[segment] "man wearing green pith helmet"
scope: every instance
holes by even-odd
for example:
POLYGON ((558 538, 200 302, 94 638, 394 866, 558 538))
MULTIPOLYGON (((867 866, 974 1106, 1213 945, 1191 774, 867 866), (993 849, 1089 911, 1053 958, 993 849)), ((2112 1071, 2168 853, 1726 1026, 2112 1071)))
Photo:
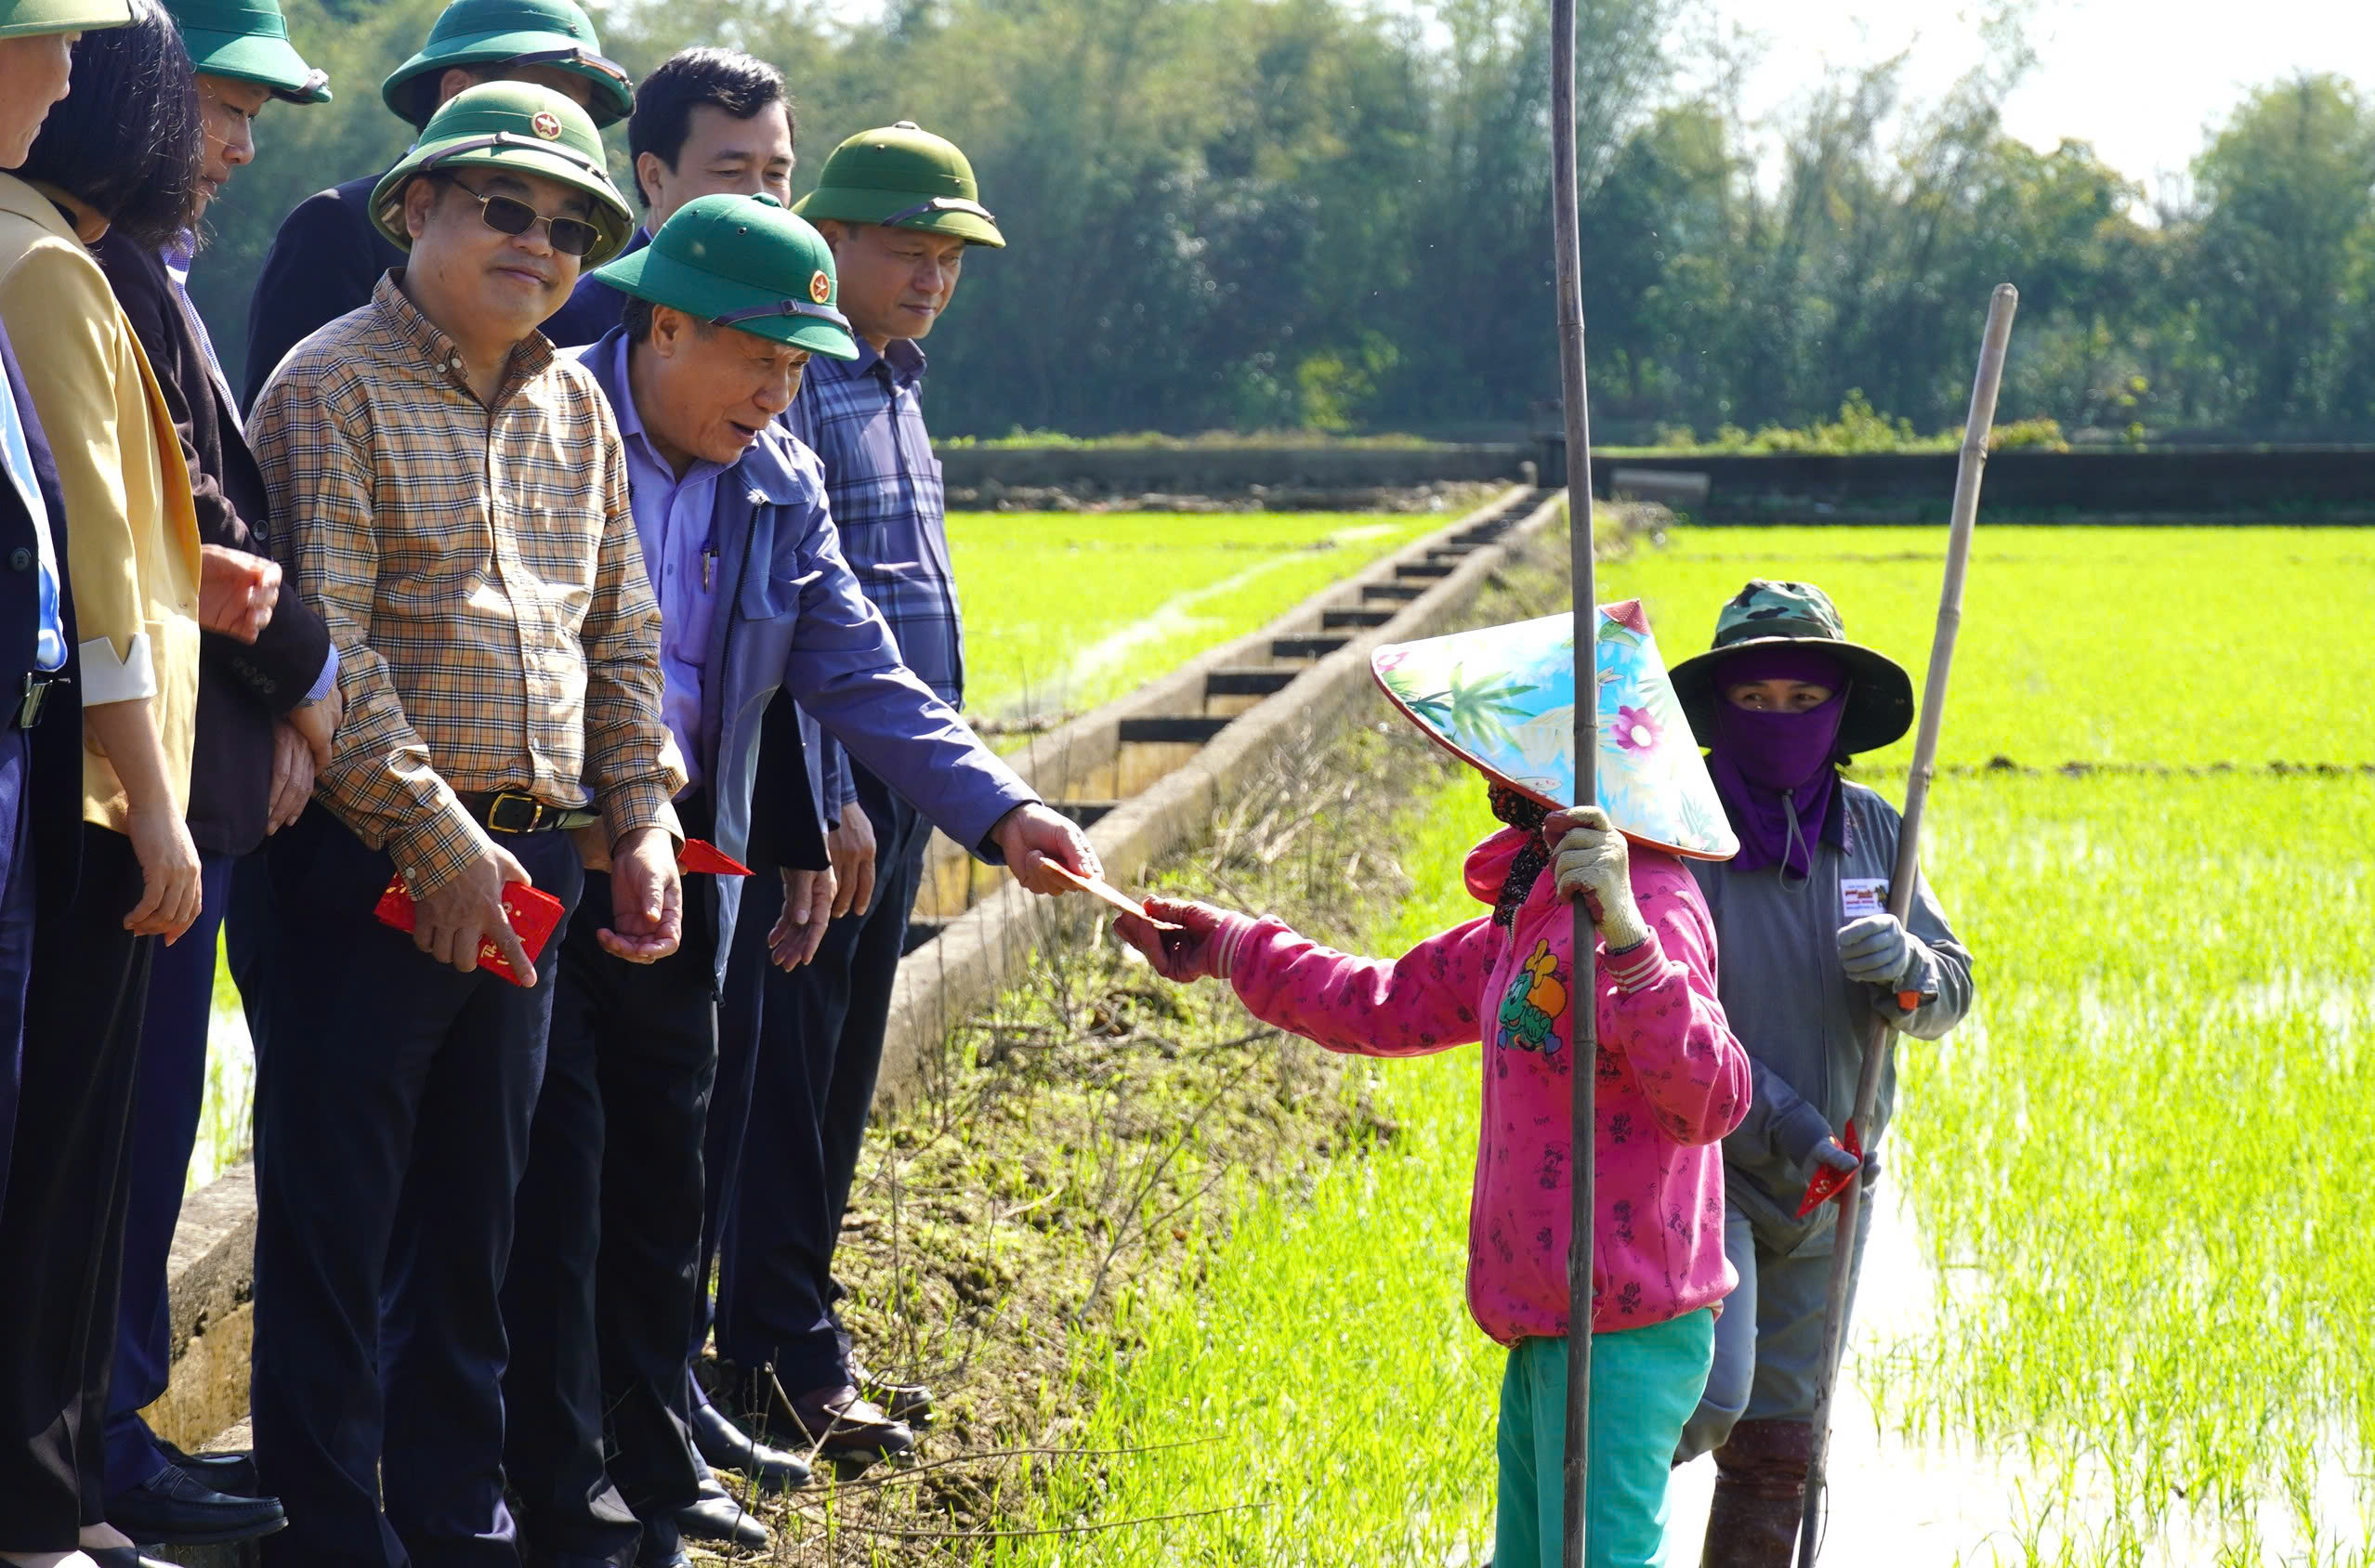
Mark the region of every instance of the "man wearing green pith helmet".
MULTIPOLYGON (((764 1432, 815 1444, 848 1462, 907 1449, 932 1403, 912 1369, 878 1378, 855 1360, 837 1318, 831 1265, 873 1092, 890 1001, 931 825, 899 782, 828 746, 828 787, 842 807, 831 846, 839 885, 833 904, 804 908, 758 878, 748 885, 720 1027, 756 1041, 755 1080, 723 1252, 716 1336, 724 1374, 715 1392, 729 1415, 764 1432), (782 920, 827 928, 812 961, 793 971, 756 938, 782 920)), ((921 408, 925 339, 951 302, 968 249, 1005 243, 964 153, 949 140, 905 121, 847 137, 797 206, 833 247, 841 303, 859 344, 856 359, 817 362, 784 422, 820 460, 836 526, 859 585, 891 627, 905 663, 951 708, 963 704, 963 647, 939 475, 921 408)), ((761 777, 761 798, 779 798, 786 787, 761 777)))
POLYGON ((593 376, 557 356, 536 328, 567 298, 582 266, 616 256, 633 226, 589 116, 567 97, 529 84, 474 85, 447 101, 372 196, 374 220, 407 255, 371 298, 293 350, 258 400, 251 434, 280 526, 276 552, 339 647, 345 717, 308 810, 271 840, 267 1015, 273 1026, 258 1059, 256 1343, 251 1391, 260 1482, 287 1504, 289 1526, 261 1544, 266 1566, 518 1568, 518 1536, 503 1492, 505 1329, 498 1301, 545 1050, 558 953, 529 953, 512 917, 542 895, 565 931, 584 879, 577 836, 609 865, 610 908, 595 939, 617 956, 653 962, 675 951, 682 922, 675 797, 685 777, 662 712, 659 610, 644 570, 615 423, 593 376), (409 935, 374 913, 398 879, 412 906, 409 935))
MULTIPOLYGON (((817 459, 779 423, 805 373, 859 352, 837 303, 833 257, 816 230, 766 195, 710 194, 677 208, 647 246, 600 270, 601 280, 629 296, 625 323, 575 354, 603 388, 621 429, 641 550, 661 604, 664 712, 689 776, 676 806, 688 832, 757 868, 754 878, 807 898, 823 865, 823 828, 807 777, 769 803, 769 823, 753 830, 763 715, 779 691, 798 699, 828 730, 915 798, 934 823, 1039 893, 1062 891, 1047 861, 1089 874, 1096 861, 1074 825, 1049 808, 901 663, 890 633, 843 562, 817 459)), ((639 1565, 685 1568, 678 1521, 705 1476, 691 1446, 684 1357, 695 1319, 706 1111, 718 1057, 715 998, 734 945, 741 895, 732 878, 693 878, 680 950, 646 965, 626 961, 591 938, 604 916, 608 879, 589 869, 584 905, 565 946, 505 1304, 514 1332, 505 1402, 522 1426, 505 1447, 535 1564, 617 1558, 632 1529, 604 1538, 579 1502, 600 1491, 604 1430, 612 1439, 608 1474, 643 1525, 639 1565)), ((757 935, 790 955, 818 933, 781 924, 757 935)))
MULTIPOLYGON (((442 11, 422 47, 387 77, 380 95, 388 109, 417 130, 443 102, 472 85, 498 81, 527 81, 566 95, 590 115, 598 129, 625 117, 633 108, 632 80, 623 67, 604 57, 595 26, 576 0, 454 0, 442 11)), ((402 264, 401 255, 374 226, 369 202, 379 174, 348 180, 304 201, 284 219, 256 281, 248 326, 244 399, 252 407, 272 372, 288 351, 318 327, 365 304, 381 274, 402 264)))

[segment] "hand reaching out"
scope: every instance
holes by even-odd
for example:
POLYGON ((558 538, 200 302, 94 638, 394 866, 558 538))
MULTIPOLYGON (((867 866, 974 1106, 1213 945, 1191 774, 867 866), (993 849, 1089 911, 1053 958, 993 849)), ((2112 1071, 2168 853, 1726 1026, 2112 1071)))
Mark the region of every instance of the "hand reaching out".
POLYGON ((1207 977, 1227 978, 1237 947, 1254 922, 1250 918, 1193 901, 1150 896, 1143 901, 1149 916, 1185 928, 1176 932, 1160 931, 1148 920, 1125 913, 1118 918, 1115 931, 1131 946, 1145 956, 1160 976, 1174 982, 1188 983, 1207 977))

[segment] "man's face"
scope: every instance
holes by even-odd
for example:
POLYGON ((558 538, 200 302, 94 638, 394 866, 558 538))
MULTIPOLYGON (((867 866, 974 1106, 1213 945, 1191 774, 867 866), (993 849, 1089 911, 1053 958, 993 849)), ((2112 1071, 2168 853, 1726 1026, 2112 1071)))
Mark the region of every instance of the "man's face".
POLYGON ((0 39, 0 168, 14 169, 24 163, 50 108, 66 96, 70 85, 71 49, 79 33, 68 33, 0 39))
POLYGON ((710 194, 771 195, 787 207, 791 200, 791 179, 795 161, 792 130, 784 106, 780 101, 745 119, 733 117, 714 104, 697 104, 689 113, 687 136, 673 168, 654 152, 640 154, 635 173, 650 205, 645 227, 654 233, 683 205, 710 194))
POLYGON ((537 64, 510 69, 452 67, 440 77, 438 100, 440 105, 469 87, 485 82, 512 81, 527 83, 555 90, 575 102, 581 108, 590 109, 597 86, 589 77, 549 64, 537 64))
POLYGON ((819 227, 833 248, 838 280, 838 305, 858 333, 878 348, 895 339, 921 339, 928 334, 955 293, 966 246, 963 240, 944 234, 827 220, 819 227))
POLYGON ((438 323, 453 335, 517 342, 541 325, 565 303, 579 275, 582 259, 553 247, 546 224, 538 221, 518 236, 504 233, 486 223, 481 198, 508 198, 531 207, 540 218, 569 217, 591 221, 595 216, 593 198, 548 177, 467 166, 444 176, 415 179, 406 191, 405 216, 413 245, 406 271, 408 284, 417 277, 453 319, 438 323))
POLYGON ((658 307, 649 338, 634 349, 649 372, 651 407, 637 406, 647 426, 663 446, 723 465, 736 462, 796 396, 809 355, 808 351, 732 328, 715 327, 672 308, 658 307))
POLYGON ((236 168, 252 162, 256 152, 251 124, 272 97, 269 89, 258 84, 201 73, 196 79, 204 142, 196 216, 202 216, 236 168))

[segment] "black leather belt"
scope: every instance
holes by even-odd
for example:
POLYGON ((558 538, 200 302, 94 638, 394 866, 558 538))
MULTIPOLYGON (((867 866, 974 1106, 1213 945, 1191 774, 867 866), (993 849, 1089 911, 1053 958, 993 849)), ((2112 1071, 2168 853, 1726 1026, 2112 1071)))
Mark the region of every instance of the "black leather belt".
POLYGON ((593 825, 602 820, 598 810, 552 805, 523 792, 505 791, 490 793, 457 792, 458 799, 478 821, 492 832, 521 834, 557 830, 569 830, 593 825))
POLYGON ((38 725, 52 689, 62 683, 62 676, 28 674, 24 676, 22 692, 10 719, 14 726, 22 730, 31 730, 38 725))

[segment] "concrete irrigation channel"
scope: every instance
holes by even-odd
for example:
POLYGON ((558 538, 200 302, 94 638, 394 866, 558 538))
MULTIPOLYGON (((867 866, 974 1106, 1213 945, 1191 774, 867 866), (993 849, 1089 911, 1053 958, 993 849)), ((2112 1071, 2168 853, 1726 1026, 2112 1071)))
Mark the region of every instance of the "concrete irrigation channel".
MULTIPOLYGON (((1563 501, 1548 491, 1515 485, 1463 517, 1315 595, 1262 629, 1210 650, 1125 697, 1037 738, 1009 760, 1048 802, 1083 825, 1113 879, 1129 883, 1154 859, 1194 840, 1269 761, 1338 724, 1370 686, 1370 650, 1447 628, 1531 539, 1563 516, 1563 501)), ((1066 925, 1042 918, 1002 871, 978 865, 950 841, 935 837, 886 1039, 879 1099, 892 1108, 914 1094, 951 1029, 1024 975, 1042 942, 1065 939, 1066 925)), ((169 1265, 176 1363, 171 1391, 146 1413, 160 1435, 191 1450, 243 1439, 252 1328, 254 1184, 252 1167, 239 1166, 186 1201, 169 1265)), ((228 1548, 180 1550, 189 1568, 246 1561, 228 1548)))

